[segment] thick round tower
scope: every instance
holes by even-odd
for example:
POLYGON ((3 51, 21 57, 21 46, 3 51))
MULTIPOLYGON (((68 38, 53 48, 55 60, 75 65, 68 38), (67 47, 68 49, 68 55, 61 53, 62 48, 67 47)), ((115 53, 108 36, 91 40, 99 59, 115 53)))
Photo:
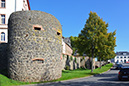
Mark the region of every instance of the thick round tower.
POLYGON ((27 82, 31 82, 48 81, 60 78, 62 73, 61 68, 61 63, 62 45, 61 41, 62 37, 62 29, 61 25, 57 19, 53 16, 50 14, 44 12, 38 11, 20 11, 12 14, 11 15, 9 19, 9 25, 8 23, 9 31, 9 39, 8 48, 9 46, 8 55, 9 62, 8 69, 9 75, 11 79, 27 82))

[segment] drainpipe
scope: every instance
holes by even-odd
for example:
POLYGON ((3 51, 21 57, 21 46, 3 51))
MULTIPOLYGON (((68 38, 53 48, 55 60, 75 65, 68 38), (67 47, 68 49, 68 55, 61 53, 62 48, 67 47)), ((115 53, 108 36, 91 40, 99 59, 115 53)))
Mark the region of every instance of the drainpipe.
POLYGON ((15 13, 16 11, 16 5, 17 1, 15 0, 15 13))

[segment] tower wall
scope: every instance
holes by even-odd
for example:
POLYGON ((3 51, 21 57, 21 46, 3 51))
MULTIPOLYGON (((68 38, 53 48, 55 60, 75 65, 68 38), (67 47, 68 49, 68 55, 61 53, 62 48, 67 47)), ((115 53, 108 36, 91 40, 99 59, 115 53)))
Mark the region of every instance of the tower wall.
POLYGON ((61 25, 57 19, 53 16, 50 14, 44 12, 38 11, 21 11, 11 14, 11 15, 9 19, 9 25, 8 23, 9 31, 9 38, 8 49, 9 47, 8 54, 8 60, 9 64, 8 69, 10 78, 21 81, 27 82, 31 82, 48 81, 60 78, 62 74, 61 67, 61 63, 62 45, 61 41, 62 35, 62 29, 61 25))

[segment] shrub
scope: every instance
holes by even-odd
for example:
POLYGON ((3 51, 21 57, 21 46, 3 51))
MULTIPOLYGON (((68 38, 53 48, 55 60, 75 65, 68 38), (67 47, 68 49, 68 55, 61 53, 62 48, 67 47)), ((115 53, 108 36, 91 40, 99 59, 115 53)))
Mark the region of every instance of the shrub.
POLYGON ((83 60, 85 60, 85 57, 83 55, 83 60))
POLYGON ((71 57, 70 55, 70 61, 74 60, 73 59, 72 55, 71 57))
POLYGON ((75 61, 74 59, 75 63, 77 63, 77 60, 75 56, 75 61))
POLYGON ((70 67, 67 65, 66 64, 65 70, 70 70, 70 67))

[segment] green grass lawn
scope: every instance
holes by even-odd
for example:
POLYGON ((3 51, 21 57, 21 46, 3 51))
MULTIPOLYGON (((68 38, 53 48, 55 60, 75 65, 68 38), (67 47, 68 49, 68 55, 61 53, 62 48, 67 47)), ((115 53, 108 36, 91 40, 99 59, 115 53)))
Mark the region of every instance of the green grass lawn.
POLYGON ((99 68, 95 69, 92 74, 91 72, 92 71, 88 69, 84 69, 70 70, 66 70, 62 72, 62 77, 59 79, 55 81, 59 81, 71 79, 79 78, 88 76, 102 73, 109 70, 113 65, 114 64, 108 64, 104 66, 103 65, 101 69, 99 68))
MULTIPOLYGON (((79 78, 88 76, 96 74, 102 73, 110 69, 113 65, 114 64, 108 64, 104 66, 100 69, 100 68, 95 69, 92 74, 91 72, 92 71, 88 69, 84 69, 70 70, 66 70, 62 72, 62 77, 60 79, 56 80, 53 81, 59 81, 71 79, 79 78)), ((5 86, 18 85, 33 84, 38 84, 36 83, 32 83, 26 82, 28 83, 18 81, 12 80, 5 76, 7 74, 2 74, 4 75, 0 74, 0 86, 5 86)), ((43 82, 39 82, 37 83, 41 83, 43 82)))

